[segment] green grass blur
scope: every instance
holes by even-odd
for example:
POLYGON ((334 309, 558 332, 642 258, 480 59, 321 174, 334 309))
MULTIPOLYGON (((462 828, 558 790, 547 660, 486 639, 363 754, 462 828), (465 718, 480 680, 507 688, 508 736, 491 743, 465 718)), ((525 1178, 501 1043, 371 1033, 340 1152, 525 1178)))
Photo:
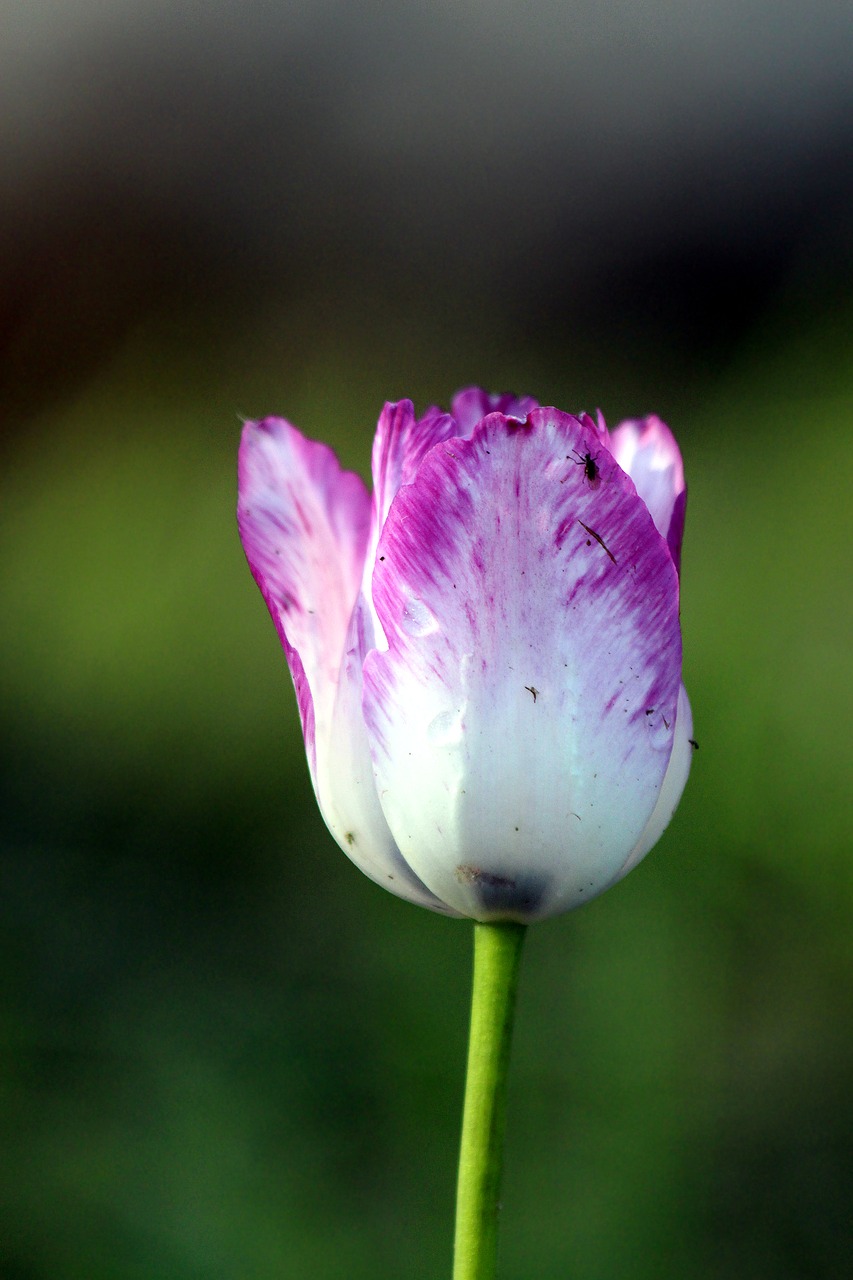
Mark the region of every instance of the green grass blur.
POLYGON ((512 1077, 501 1247, 503 1280, 783 1279, 842 1276, 849 1262, 853 1168, 850 783, 851 670, 848 512, 853 484, 853 378, 849 313, 801 333, 787 315, 757 333, 723 372, 680 380, 675 366, 514 345, 505 334, 433 333, 391 316, 261 316, 241 334, 188 317, 164 318, 139 330, 109 367, 8 446, 0 521, 2 779, 2 869, 0 1275, 6 1280, 424 1279, 448 1275, 467 1013, 470 930, 386 896, 347 863, 315 813, 285 661, 240 549, 233 516, 239 416, 282 412, 364 471, 381 401, 410 394, 421 408, 469 381, 526 392, 569 409, 601 405, 609 421, 658 409, 683 443, 690 488, 684 571, 685 670, 700 746, 684 801, 661 845, 625 882, 585 909, 531 930, 523 969, 512 1077))

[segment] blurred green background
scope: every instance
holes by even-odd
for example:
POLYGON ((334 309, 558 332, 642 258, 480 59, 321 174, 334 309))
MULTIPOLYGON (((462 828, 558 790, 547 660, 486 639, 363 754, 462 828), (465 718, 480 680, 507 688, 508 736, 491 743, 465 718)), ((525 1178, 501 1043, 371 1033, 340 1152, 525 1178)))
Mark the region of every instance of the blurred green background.
MULTIPOLYGON (((191 45, 154 5, 147 42, 132 26, 123 45, 95 5, 87 28, 18 27, 16 51, 73 74, 40 91, 69 136, 4 116, 3 318, 0 381, 7 409, 0 514, 0 992, 0 1275, 5 1280, 209 1280, 448 1276, 470 969, 470 927, 403 904, 360 876, 332 842, 314 808, 286 664, 235 534, 235 459, 241 416, 283 413, 363 473, 382 401, 410 395, 421 409, 471 382, 618 419, 656 410, 673 426, 684 452, 690 491, 683 576, 685 671, 700 745, 684 800, 660 846, 624 883, 580 911, 530 930, 524 962, 512 1073, 501 1247, 504 1280, 839 1278, 849 1266, 853 1191, 853 882, 850 834, 850 496, 853 485, 853 277, 846 240, 851 194, 836 165, 853 113, 825 112, 810 151, 802 106, 820 78, 834 108, 851 92, 789 13, 770 42, 770 70, 803 63, 781 108, 766 79, 741 101, 732 81, 705 137, 673 128, 688 106, 698 121, 707 84, 730 46, 651 7, 641 47, 576 6, 605 87, 628 58, 681 70, 666 113, 659 97, 630 105, 648 172, 641 189, 600 103, 579 122, 546 76, 546 134, 523 89, 527 62, 554 32, 501 8, 519 65, 501 84, 529 135, 472 92, 442 114, 460 58, 483 36, 469 74, 477 91, 488 85, 498 37, 483 13, 463 4, 464 41, 441 9, 407 30, 370 6, 357 19, 331 2, 278 35, 273 7, 248 6, 248 26, 221 2, 191 45), (342 149, 347 100, 370 88, 381 129, 342 149), (441 56, 435 101, 394 93, 441 56), (584 193, 596 217, 584 220, 565 156, 601 178, 584 193), (696 189, 697 156, 711 166, 718 202, 696 189), (406 67, 378 89, 367 73, 399 58, 406 67), (257 103, 235 107, 254 58, 257 103), (264 122, 264 94, 280 69, 286 83, 264 122), (500 205, 484 233, 476 215, 500 205)), ((755 70, 762 4, 737 40, 744 76, 755 70)), ((580 74, 574 32, 558 24, 559 57, 580 74)))

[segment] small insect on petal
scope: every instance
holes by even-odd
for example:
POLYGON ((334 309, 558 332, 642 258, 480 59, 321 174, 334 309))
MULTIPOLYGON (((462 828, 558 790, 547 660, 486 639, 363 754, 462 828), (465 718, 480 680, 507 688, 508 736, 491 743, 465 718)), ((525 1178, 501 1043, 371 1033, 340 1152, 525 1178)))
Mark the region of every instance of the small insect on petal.
POLYGON ((584 475, 588 483, 590 488, 595 489, 599 487, 600 482, 600 471, 597 460, 598 455, 592 456, 588 450, 581 454, 576 450, 573 450, 573 456, 572 460, 584 469, 584 475))

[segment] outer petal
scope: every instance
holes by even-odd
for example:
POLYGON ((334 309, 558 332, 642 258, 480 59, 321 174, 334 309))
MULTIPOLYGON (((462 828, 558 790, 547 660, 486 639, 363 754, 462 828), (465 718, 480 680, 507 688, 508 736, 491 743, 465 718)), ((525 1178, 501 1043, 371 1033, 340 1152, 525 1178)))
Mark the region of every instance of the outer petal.
POLYGON ((645 418, 625 421, 612 432, 609 447, 614 458, 633 481, 639 494, 646 504, 659 531, 667 540, 674 563, 679 570, 686 509, 686 488, 680 451, 670 430, 658 417, 652 415, 645 418))
POLYGON ((568 415, 546 409, 532 411, 525 426, 497 414, 487 417, 468 440, 453 439, 432 448, 412 484, 399 490, 382 533, 374 577, 374 604, 391 648, 367 655, 363 705, 382 807, 402 855, 433 893, 462 913, 477 918, 537 919, 588 900, 612 882, 639 841, 656 806, 672 749, 681 663, 677 577, 667 548, 634 488, 603 449, 593 483, 576 459, 599 445, 598 433, 568 415))
POLYGON ((378 540, 391 503, 402 484, 411 482, 421 459, 433 444, 456 435, 456 425, 449 415, 436 408, 430 409, 420 420, 416 420, 412 401, 405 400, 385 403, 379 419, 372 452, 373 493, 370 530, 362 578, 362 589, 370 616, 370 624, 376 643, 387 648, 381 626, 373 608, 371 586, 378 540))
POLYGON ((671 820, 683 792, 689 773, 694 749, 692 712, 684 685, 679 690, 673 750, 656 806, 639 840, 612 883, 619 880, 638 864, 658 841, 671 820))
POLYGON ((509 394, 491 395, 477 388, 468 388, 454 396, 451 415, 433 406, 419 419, 415 419, 414 406, 410 400, 386 403, 380 416, 372 452, 373 504, 370 545, 366 558, 364 583, 368 596, 376 544, 392 501, 401 486, 412 482, 425 455, 435 444, 456 436, 468 436, 485 415, 496 410, 521 422, 538 403, 530 397, 516 398, 509 394))
POLYGON ((296 686, 312 779, 321 812, 333 836, 359 868, 380 884, 408 900, 452 915, 420 882, 400 856, 378 803, 361 708, 361 668, 364 654, 374 641, 370 614, 357 604, 371 503, 360 477, 344 472, 327 446, 307 440, 285 421, 270 419, 244 427, 239 463, 238 522, 247 557, 278 629, 296 686))
POLYGON ((362 671, 364 656, 373 643, 371 611, 361 596, 354 612, 334 708, 328 751, 318 752, 316 787, 318 801, 325 821, 340 846, 351 860, 374 881, 405 899, 447 915, 458 914, 434 896, 418 878, 400 854, 379 803, 362 711, 362 671))
POLYGON ((261 590, 282 641, 295 684, 311 773, 316 786, 317 754, 328 741, 334 702, 350 619, 359 592, 368 533, 370 498, 359 476, 343 471, 329 447, 306 439, 285 420, 272 418, 244 424, 238 466, 238 527, 250 568, 261 590))
POLYGON ((437 409, 429 410, 421 420, 416 420, 413 405, 409 399, 394 403, 386 403, 379 418, 372 454, 374 528, 378 530, 383 524, 392 500, 402 484, 411 481, 424 454, 436 443, 457 434, 455 423, 451 417, 437 409))

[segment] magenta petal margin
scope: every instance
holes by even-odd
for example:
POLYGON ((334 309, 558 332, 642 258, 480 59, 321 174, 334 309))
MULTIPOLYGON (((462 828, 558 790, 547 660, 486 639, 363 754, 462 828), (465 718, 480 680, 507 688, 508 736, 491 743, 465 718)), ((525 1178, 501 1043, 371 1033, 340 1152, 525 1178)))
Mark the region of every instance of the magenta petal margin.
POLYGON ((278 418, 245 425, 240 453, 238 521, 247 558, 277 626, 296 688, 311 775, 324 818, 343 851, 372 878, 400 896, 448 915, 529 921, 563 912, 596 896, 639 862, 665 830, 686 783, 693 748, 691 711, 681 680, 679 576, 686 493, 680 453, 670 430, 656 417, 630 420, 609 433, 600 413, 596 420, 470 387, 454 396, 449 414, 433 407, 418 419, 409 400, 384 406, 373 446, 373 499, 357 476, 341 470, 332 453, 278 418))

